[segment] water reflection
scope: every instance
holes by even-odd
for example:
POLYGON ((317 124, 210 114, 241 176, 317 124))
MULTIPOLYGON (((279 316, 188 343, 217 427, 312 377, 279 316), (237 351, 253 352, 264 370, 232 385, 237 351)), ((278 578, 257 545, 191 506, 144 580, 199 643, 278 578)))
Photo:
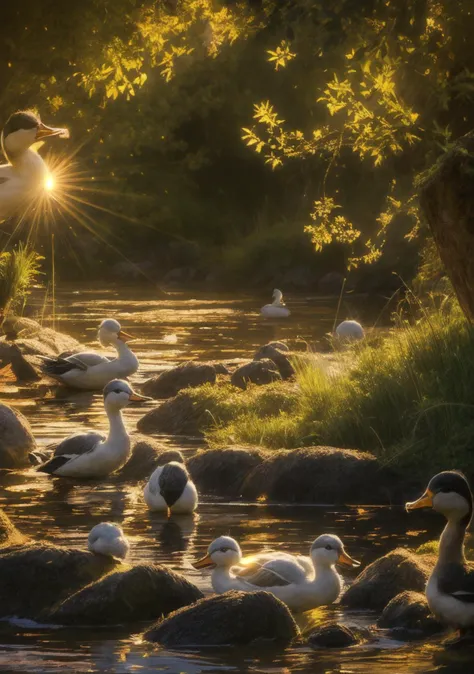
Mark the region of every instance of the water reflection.
MULTIPOLYGON (((193 569, 192 562, 203 555, 211 540, 225 533, 239 540, 245 555, 273 547, 305 555, 315 537, 323 532, 339 534, 352 555, 366 564, 383 553, 400 545, 417 546, 439 534, 439 521, 432 513, 412 513, 409 521, 401 508, 348 507, 342 508, 229 503, 203 497, 197 515, 168 517, 147 512, 142 499, 143 484, 127 485, 110 481, 75 483, 28 470, 15 472, 0 471, 0 504, 24 533, 34 538, 86 549, 88 532, 96 524, 107 519, 120 522, 131 542, 131 562, 161 563, 184 573, 206 593, 211 592, 210 575, 193 569)), ((0 671, 7 672, 136 672, 198 673, 203 672, 310 673, 399 674, 437 671, 455 674, 466 673, 466 662, 457 654, 445 653, 437 641, 407 646, 388 639, 382 631, 365 646, 334 653, 316 651, 297 645, 283 652, 260 648, 165 651, 142 642, 140 636, 146 627, 138 624, 129 629, 51 629, 21 622, 0 624, 0 671)), ((164 300, 155 298, 152 288, 139 289, 115 288, 85 291, 69 287, 57 292, 56 325, 97 349, 95 340, 98 324, 107 315, 119 318, 124 327, 139 338, 133 343, 142 366, 131 382, 138 384, 164 367, 194 358, 228 360, 248 357, 263 343, 277 338, 319 344, 332 327, 336 302, 305 298, 286 298, 293 312, 290 320, 277 323, 266 322, 257 314, 264 298, 190 297, 178 292, 164 300)), ((2 389, 2 398, 11 401, 27 415, 41 446, 76 432, 92 428, 99 431, 108 428, 101 395, 41 386, 23 387, 8 383, 2 389)), ((305 631, 331 618, 364 626, 374 622, 374 614, 342 612, 337 605, 298 617, 300 627, 305 631)), ((354 317, 370 324, 370 313, 379 314, 365 303, 359 313, 356 305, 344 308, 341 318, 354 317)), ((194 440, 161 438, 163 442, 189 453, 196 449, 194 440)), ((123 415, 131 430, 145 408, 128 408, 123 415)), ((353 571, 345 576, 349 583, 353 571)))

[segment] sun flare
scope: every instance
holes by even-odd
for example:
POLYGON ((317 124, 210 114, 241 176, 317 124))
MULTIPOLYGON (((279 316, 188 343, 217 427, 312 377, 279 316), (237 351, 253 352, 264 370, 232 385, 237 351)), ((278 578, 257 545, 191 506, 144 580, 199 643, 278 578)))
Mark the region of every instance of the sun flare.
POLYGON ((49 174, 46 178, 45 181, 44 186, 46 191, 50 192, 54 189, 55 185, 55 181, 52 175, 49 174))

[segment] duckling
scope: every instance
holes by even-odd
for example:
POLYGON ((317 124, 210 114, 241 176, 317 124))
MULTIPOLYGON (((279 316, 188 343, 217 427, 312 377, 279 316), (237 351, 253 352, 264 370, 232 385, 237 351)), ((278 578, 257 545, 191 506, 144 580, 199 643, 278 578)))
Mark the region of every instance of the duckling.
POLYGON ((130 548, 129 542, 120 526, 114 523, 107 522, 103 522, 93 527, 88 536, 88 548, 91 552, 124 560, 128 555, 130 548))
POLYGON ((261 309, 261 313, 264 317, 271 318, 284 318, 289 317, 291 312, 285 305, 283 301, 283 295, 281 291, 277 289, 274 289, 272 297, 273 301, 271 304, 264 305, 261 309))
POLYGON ((144 499, 150 511, 155 512, 163 512, 175 514, 190 514, 197 508, 198 500, 198 494, 195 486, 189 476, 188 472, 183 464, 176 461, 172 461, 162 466, 160 466, 155 469, 144 489, 144 499))
POLYGON ((240 546, 233 538, 223 535, 210 544, 207 555, 192 565, 197 569, 213 566, 212 585, 215 592, 222 593, 233 589, 248 592, 263 589, 272 593, 281 600, 294 612, 302 612, 310 610, 318 606, 332 604, 338 597, 342 588, 342 580, 335 568, 336 562, 352 567, 359 566, 359 562, 353 559, 346 553, 342 542, 337 536, 326 534, 318 537, 311 545, 309 558, 278 552, 261 553, 243 560, 240 546))
POLYGON ((31 146, 47 137, 58 136, 65 138, 70 137, 67 129, 49 127, 43 124, 38 115, 31 111, 19 111, 11 115, 4 127, 1 136, 1 143, 3 152, 9 163, 0 166, 0 221, 16 215, 23 209, 28 207, 45 187, 48 176, 48 170, 42 158, 31 146))
POLYGON ((438 559, 426 587, 426 596, 430 609, 440 622, 460 630, 461 637, 474 628, 474 568, 467 565, 464 555, 464 541, 467 528, 471 520, 473 511, 473 497, 467 478, 459 471, 445 471, 438 474, 431 479, 425 492, 417 501, 406 503, 406 509, 410 511, 419 508, 430 507, 445 516, 448 522, 440 537, 438 559))

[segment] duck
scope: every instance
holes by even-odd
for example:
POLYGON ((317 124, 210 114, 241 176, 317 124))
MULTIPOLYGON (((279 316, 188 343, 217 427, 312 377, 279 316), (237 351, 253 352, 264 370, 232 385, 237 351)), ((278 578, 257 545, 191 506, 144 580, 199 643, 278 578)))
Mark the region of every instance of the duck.
POLYGON ((340 323, 337 327, 335 332, 338 339, 342 341, 357 341, 362 340, 365 336, 365 332, 363 326, 358 322, 354 320, 345 320, 340 323))
POLYGON ((143 494, 146 505, 151 512, 162 512, 174 514, 191 514, 196 510, 198 503, 198 492, 185 466, 177 461, 171 461, 162 466, 158 466, 152 474, 145 486, 143 494))
POLYGON ((134 392, 127 381, 115 379, 106 385, 103 392, 104 408, 109 420, 109 432, 107 437, 99 433, 92 431, 72 435, 61 442, 56 448, 53 457, 36 469, 41 472, 60 477, 91 478, 102 478, 121 468, 129 459, 131 452, 131 446, 130 439, 122 418, 122 410, 132 402, 138 402, 149 399, 134 392))
POLYGON ((337 600, 342 588, 342 580, 335 568, 336 562, 351 567, 357 567, 361 564, 353 559, 346 553, 342 542, 338 536, 324 533, 313 541, 309 557, 297 556, 282 552, 260 553, 249 558, 243 558, 239 543, 229 536, 221 536, 211 543, 205 556, 193 564, 193 568, 200 569, 213 566, 211 581, 214 592, 222 593, 232 590, 249 591, 264 590, 270 592, 287 605, 289 609, 295 612, 304 612, 320 606, 330 604, 337 600))
POLYGON ((68 129, 50 127, 43 124, 39 116, 31 110, 24 110, 13 113, 6 122, 1 135, 1 146, 8 163, 0 166, 0 221, 5 220, 20 213, 22 209, 27 208, 48 185, 49 175, 45 162, 33 147, 36 143, 43 142, 43 139, 54 136, 65 138, 69 137, 68 129))
POLYGON ((122 528, 117 524, 109 522, 103 522, 94 526, 91 530, 88 536, 88 547, 89 551, 98 554, 124 560, 128 555, 130 548, 130 544, 124 533, 122 528))
POLYGON ((111 360, 104 356, 95 352, 83 352, 71 355, 67 357, 43 358, 42 370, 44 374, 69 387, 85 390, 101 390, 110 380, 118 378, 122 379, 135 373, 140 365, 137 357, 128 346, 127 342, 134 338, 131 335, 123 331, 119 322, 114 319, 106 319, 101 322, 98 332, 98 338, 103 347, 112 346, 117 350, 117 357, 111 360))
POLYGON ((283 301, 283 294, 279 289, 274 289, 272 296, 273 302, 270 304, 264 305, 261 309, 261 313, 264 317, 271 318, 285 318, 290 316, 291 312, 286 306, 283 301))
POLYGON ((473 496, 468 480, 461 472, 449 470, 439 473, 432 478, 422 496, 415 501, 406 503, 407 511, 428 507, 443 515, 448 520, 439 540, 439 549, 437 562, 429 578, 426 588, 426 598, 431 611, 440 622, 459 631, 461 640, 474 628, 474 567, 467 564, 464 554, 464 544, 466 531, 471 521, 473 512, 473 496))

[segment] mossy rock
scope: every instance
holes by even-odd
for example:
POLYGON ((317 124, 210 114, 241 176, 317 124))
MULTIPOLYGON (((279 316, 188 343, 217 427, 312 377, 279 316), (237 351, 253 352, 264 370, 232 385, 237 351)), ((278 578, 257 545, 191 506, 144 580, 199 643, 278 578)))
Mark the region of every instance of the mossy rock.
POLYGON ((184 462, 183 455, 177 450, 170 449, 168 446, 153 438, 138 434, 131 436, 131 455, 126 464, 112 476, 112 479, 119 481, 139 481, 148 479, 157 466, 162 465, 170 461, 175 461, 184 462))
POLYGON ((430 611, 425 594, 419 592, 409 591, 403 591, 392 599, 384 609, 377 623, 379 627, 390 629, 391 636, 404 640, 409 639, 423 638, 442 631, 446 628, 440 623, 436 619, 430 611))
POLYGON ((158 433, 182 435, 201 436, 206 420, 210 423, 211 419, 206 410, 206 406, 195 402, 192 397, 185 392, 181 392, 175 397, 167 400, 157 407, 151 410, 140 419, 137 424, 137 428, 139 432, 147 434, 152 433, 158 433))
POLYGON ((18 411, 5 404, 0 403, 0 468, 14 469, 27 467, 30 465, 29 454, 36 449, 36 443, 29 424, 26 418, 18 411))
POLYGON ((214 384, 216 381, 216 368, 213 364, 199 363, 190 361, 164 371, 148 380, 143 384, 142 389, 143 393, 156 399, 164 399, 174 397, 182 390, 189 387, 196 387, 207 383, 214 384))
POLYGON ((299 630, 288 608, 272 594, 262 591, 248 593, 240 592, 230 592, 203 599, 188 607, 180 609, 161 621, 144 635, 147 640, 158 643, 166 647, 246 645, 258 640, 266 640, 286 645, 299 635, 299 630))
POLYGON ((213 493, 229 498, 235 498, 241 495, 243 483, 249 474, 264 460, 265 454, 263 450, 237 447, 231 447, 224 449, 209 449, 200 451, 187 461, 188 470, 199 491, 203 493, 213 493))
POLYGON ((59 624, 106 625, 123 624, 148 620, 154 620, 175 610, 193 603, 204 596, 202 592, 182 575, 157 564, 140 564, 131 568, 120 569, 89 585, 66 599, 48 616, 48 620, 59 624))

